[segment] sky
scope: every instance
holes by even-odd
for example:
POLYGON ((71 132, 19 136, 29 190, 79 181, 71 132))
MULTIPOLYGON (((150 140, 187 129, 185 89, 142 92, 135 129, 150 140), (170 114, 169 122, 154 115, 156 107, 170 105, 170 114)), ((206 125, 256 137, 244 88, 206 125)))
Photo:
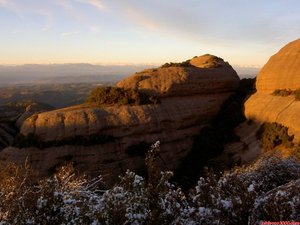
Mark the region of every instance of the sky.
POLYGON ((0 64, 36 64, 69 63, 118 64, 160 64, 171 61, 177 62, 208 53, 219 56, 233 65, 250 66, 262 66, 268 59, 272 55, 287 43, 300 37, 300 0, 157 0, 0 0, 0 64))

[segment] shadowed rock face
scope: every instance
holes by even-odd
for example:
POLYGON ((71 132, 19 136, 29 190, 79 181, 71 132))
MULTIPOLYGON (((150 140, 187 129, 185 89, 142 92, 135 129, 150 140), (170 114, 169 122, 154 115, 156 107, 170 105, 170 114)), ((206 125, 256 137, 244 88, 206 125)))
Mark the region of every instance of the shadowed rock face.
POLYGON ((0 150, 1 150, 5 147, 10 145, 13 141, 14 137, 17 133, 18 132, 16 127, 15 126, 15 122, 20 115, 22 113, 18 110, 17 110, 14 108, 6 106, 1 106, 0 109, 0 150))
MULTIPOLYGON (((193 144, 193 138, 203 127, 208 125, 210 121, 218 112, 222 104, 235 90, 239 83, 239 79, 236 73, 229 65, 219 58, 215 57, 218 61, 210 68, 201 68, 200 62, 196 61, 198 66, 161 68, 149 70, 133 75, 119 83, 118 87, 129 88, 138 85, 139 90, 144 90, 161 97, 159 104, 142 105, 138 106, 120 105, 97 107, 82 105, 41 113, 28 118, 21 127, 21 133, 26 136, 32 134, 42 142, 55 143, 55 145, 41 149, 34 147, 18 149, 14 148, 7 148, 0 153, 0 159, 21 162, 27 157, 30 162, 35 162, 31 165, 42 174, 46 174, 52 168, 66 160, 75 161, 78 169, 89 174, 102 174, 109 182, 127 169, 138 170, 144 167, 144 153, 149 149, 150 145, 160 139, 161 144, 161 150, 162 166, 167 169, 175 169, 179 163, 189 152, 193 144), (109 137, 103 141, 81 145, 70 144, 70 140, 83 139, 88 140, 90 136, 109 137), (136 80, 141 80, 145 76, 144 82, 136 80)), ((206 54, 205 67, 210 63, 209 59, 215 58, 206 54)))
POLYGON ((245 114, 247 118, 261 122, 276 122, 288 127, 290 133, 295 135, 296 141, 300 139, 300 101, 295 100, 295 96, 292 95, 284 97, 271 95, 277 89, 286 89, 295 90, 300 88, 300 39, 299 39, 290 43, 281 49, 278 53, 271 57, 267 64, 262 69, 258 75, 256 85, 258 92, 250 97, 245 104, 245 114))
POLYGON ((19 129, 22 123, 29 117, 35 113, 41 112, 52 109, 54 108, 47 105, 33 102, 29 102, 27 103, 20 103, 20 104, 0 106, 0 151, 4 148, 12 144, 14 140, 15 137, 19 131, 19 129))

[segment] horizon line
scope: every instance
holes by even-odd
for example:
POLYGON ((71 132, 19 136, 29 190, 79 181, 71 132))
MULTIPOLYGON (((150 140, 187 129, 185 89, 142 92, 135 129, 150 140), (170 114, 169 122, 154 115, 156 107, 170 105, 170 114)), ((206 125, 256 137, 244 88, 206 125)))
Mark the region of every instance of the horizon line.
MULTIPOLYGON (((163 63, 119 63, 100 63, 80 62, 76 63, 72 62, 67 62, 65 63, 34 63, 14 64, 0 64, 1 67, 9 67, 28 66, 46 66, 65 65, 83 65, 102 66, 159 66, 163 64, 163 63)), ((245 68, 260 68, 264 65, 246 64, 231 64, 229 65, 233 66, 245 68)))

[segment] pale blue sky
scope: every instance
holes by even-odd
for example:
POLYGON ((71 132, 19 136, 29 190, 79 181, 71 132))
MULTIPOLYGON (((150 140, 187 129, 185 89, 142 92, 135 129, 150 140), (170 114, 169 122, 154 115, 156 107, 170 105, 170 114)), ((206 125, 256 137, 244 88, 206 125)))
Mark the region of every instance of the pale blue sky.
POLYGON ((285 44, 300 37, 300 0, 157 0, 0 0, 0 64, 51 63, 78 63, 129 64, 133 63, 144 64, 159 64, 169 61, 182 61, 197 55, 209 53, 219 56, 235 65, 263 65, 269 57, 280 49, 285 44))

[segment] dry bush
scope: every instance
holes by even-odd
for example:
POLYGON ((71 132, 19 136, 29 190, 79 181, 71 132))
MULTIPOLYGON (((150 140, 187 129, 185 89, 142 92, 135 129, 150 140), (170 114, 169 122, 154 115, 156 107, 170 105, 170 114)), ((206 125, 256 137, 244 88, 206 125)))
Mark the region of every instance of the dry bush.
POLYGON ((294 92, 290 89, 277 89, 273 91, 272 95, 277 96, 281 96, 283 97, 288 96, 294 94, 294 92))
POLYGON ((255 201, 254 208, 252 214, 250 218, 249 224, 260 224, 259 221, 300 221, 300 196, 299 192, 300 186, 300 179, 292 181, 284 185, 278 187, 257 198, 255 201))
POLYGON ((92 90, 90 94, 86 100, 86 103, 92 103, 97 105, 98 106, 115 104, 122 105, 138 105, 149 104, 158 103, 158 100, 152 96, 149 96, 144 93, 141 92, 136 89, 124 89, 116 87, 99 87, 93 90, 92 90))
POLYGON ((103 224, 107 225, 136 224, 152 225, 157 224, 165 225, 192 224, 228 225, 241 224, 255 224, 258 219, 268 220, 284 218, 290 220, 299 219, 299 195, 300 163, 290 158, 282 159, 274 157, 262 158, 252 165, 247 167, 241 167, 219 174, 208 172, 207 176, 199 179, 198 185, 186 194, 170 182, 172 172, 162 172, 158 166, 159 154, 159 142, 156 142, 146 156, 146 164, 148 172, 148 178, 146 179, 128 170, 117 185, 106 191, 99 189, 101 180, 97 178, 91 180, 75 173, 72 164, 68 164, 60 168, 53 176, 35 183, 31 182, 31 172, 27 165, 19 167, 14 165, 2 166, 0 176, 0 224, 103 224), (284 216, 280 217, 277 213, 281 209, 284 216))
POLYGON ((176 67, 192 67, 191 63, 190 65, 190 60, 186 60, 188 61, 185 61, 178 63, 171 62, 163 64, 161 67, 161 68, 176 67))
POLYGON ((295 98, 298 102, 300 99, 300 88, 296 90, 295 93, 295 98))
POLYGON ((282 145, 285 147, 289 148, 293 146, 293 142, 294 136, 290 136, 288 133, 288 128, 280 124, 276 123, 264 123, 263 125, 257 133, 257 137, 261 140, 262 147, 265 151, 269 151, 280 145, 282 145))
POLYGON ((248 224, 249 217, 252 213, 252 209, 256 199, 275 188, 285 184, 289 182, 300 178, 300 167, 299 163, 292 159, 288 158, 283 160, 276 157, 267 157, 262 158, 252 165, 247 167, 240 167, 217 176, 215 173, 209 172, 207 177, 203 178, 200 178, 197 186, 192 198, 194 206, 189 210, 193 213, 187 217, 190 218, 194 218, 194 221, 198 221, 202 224, 248 224))

